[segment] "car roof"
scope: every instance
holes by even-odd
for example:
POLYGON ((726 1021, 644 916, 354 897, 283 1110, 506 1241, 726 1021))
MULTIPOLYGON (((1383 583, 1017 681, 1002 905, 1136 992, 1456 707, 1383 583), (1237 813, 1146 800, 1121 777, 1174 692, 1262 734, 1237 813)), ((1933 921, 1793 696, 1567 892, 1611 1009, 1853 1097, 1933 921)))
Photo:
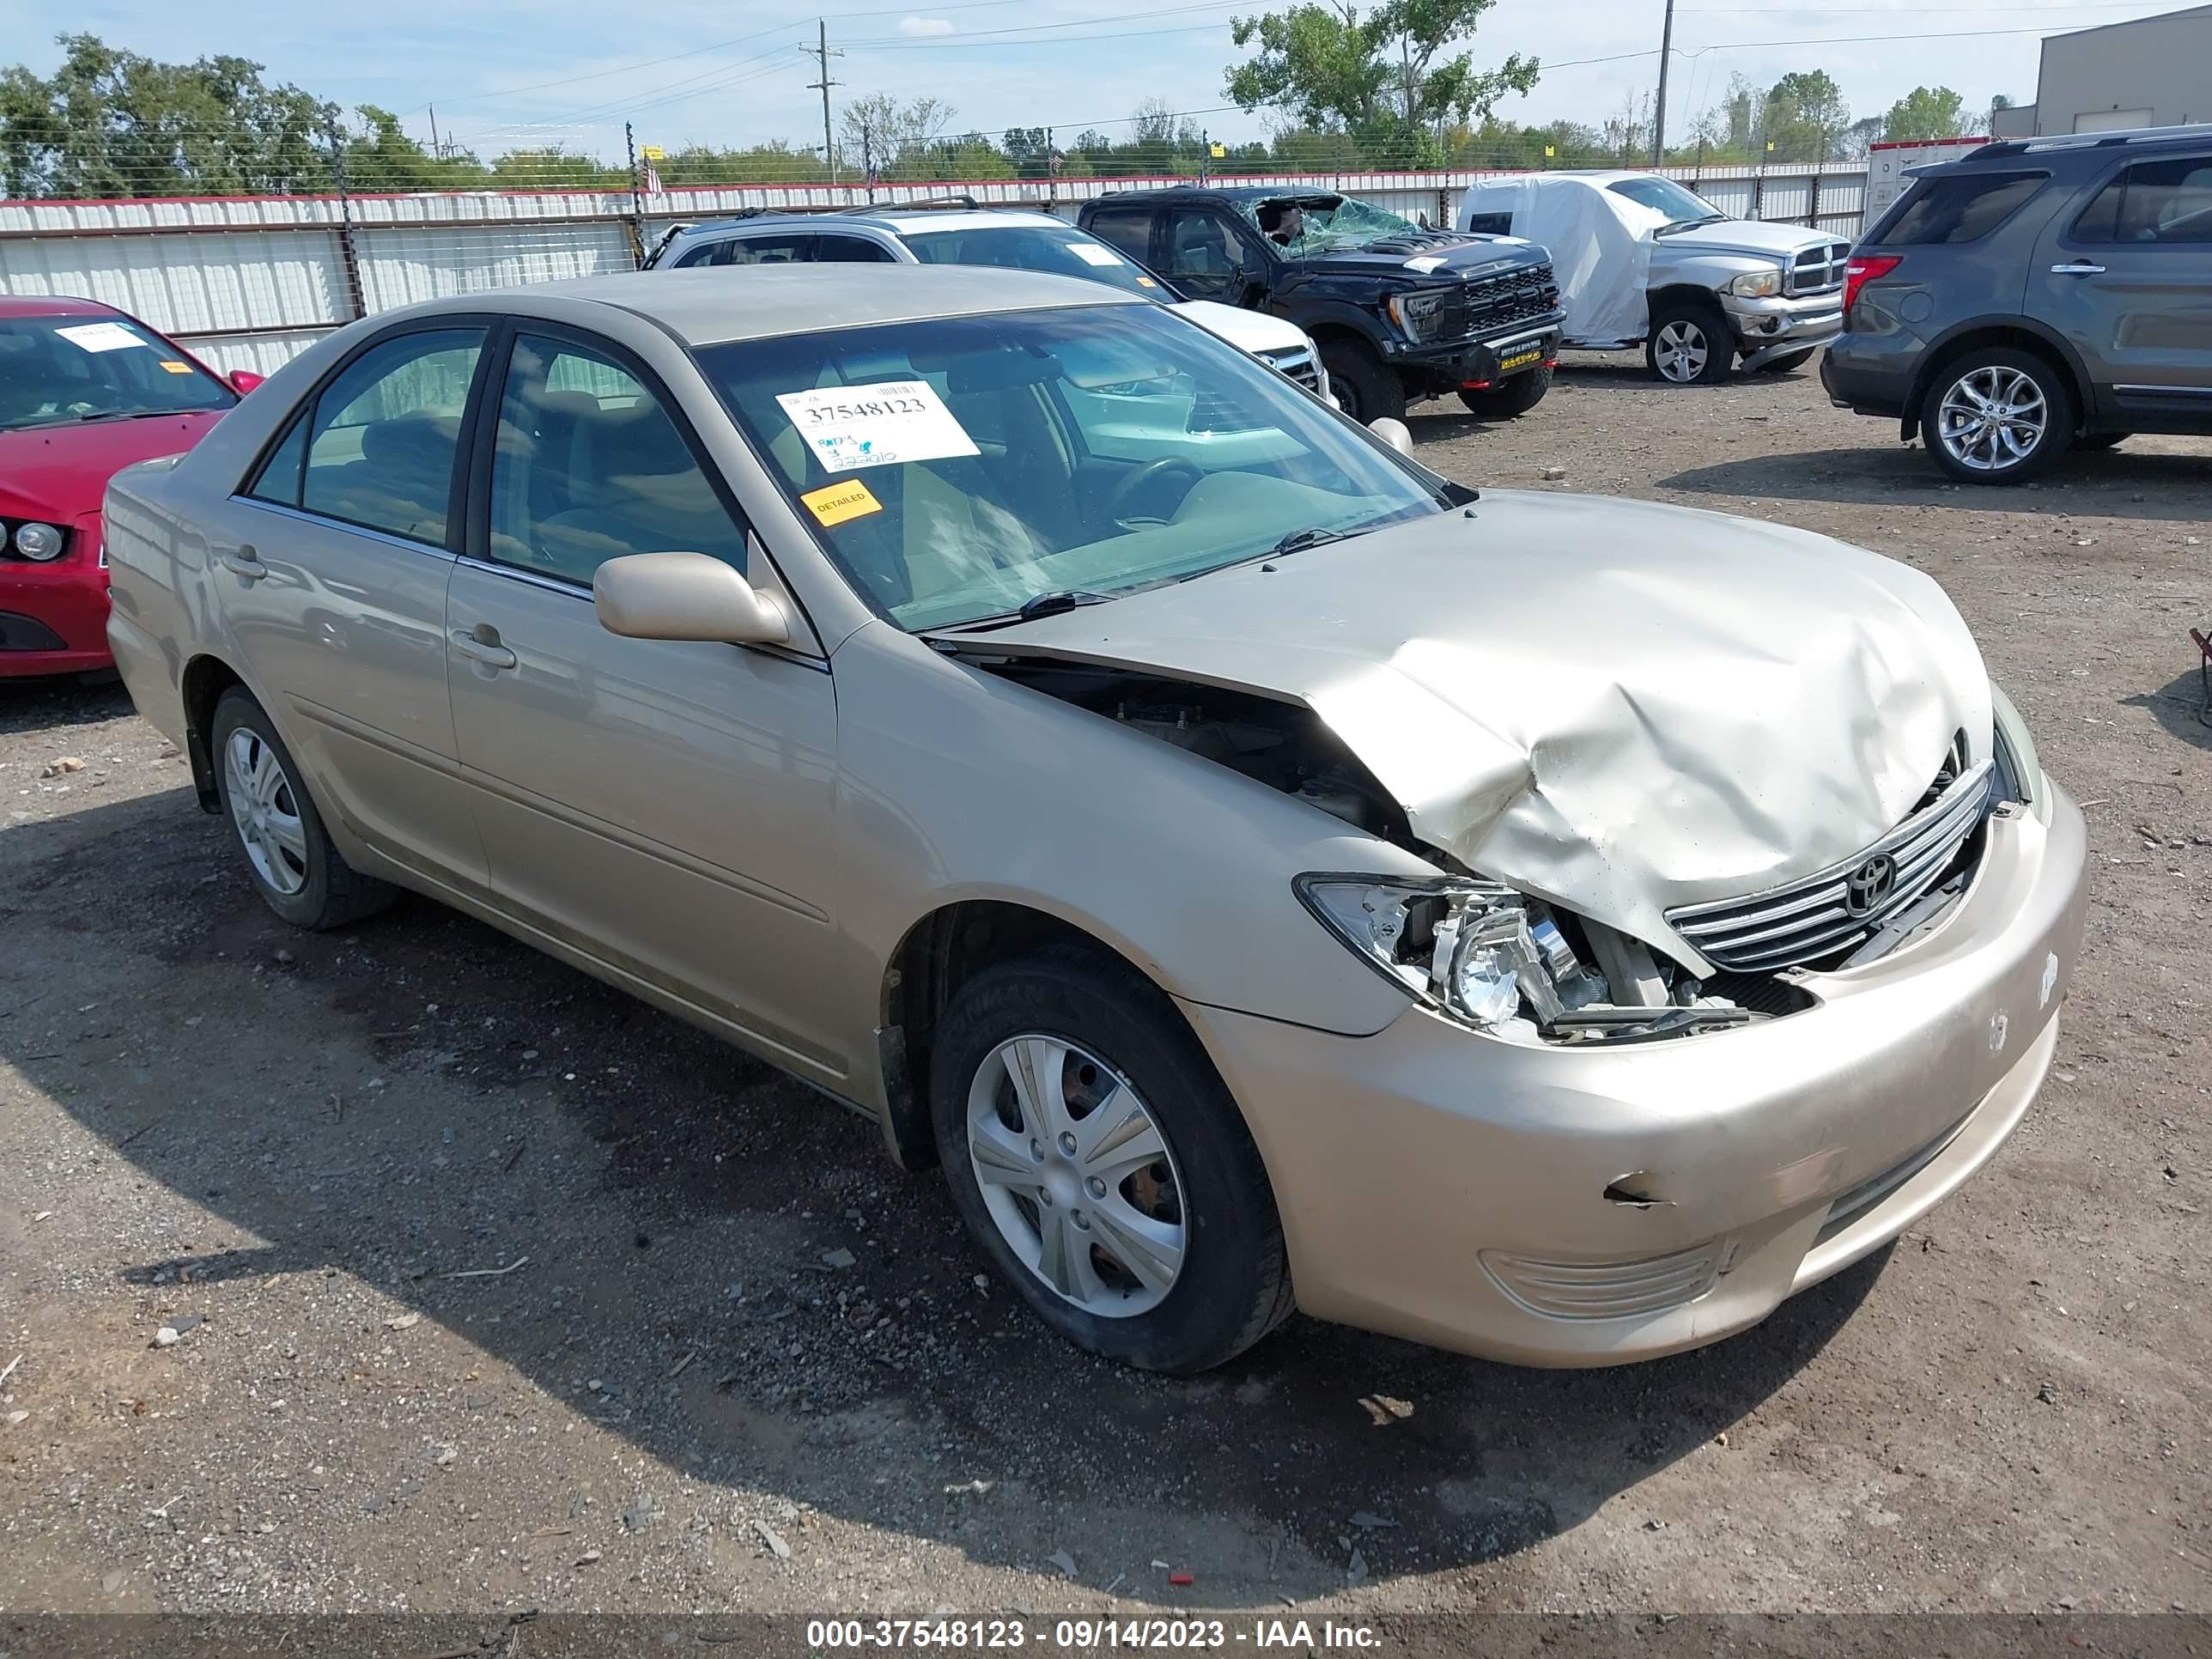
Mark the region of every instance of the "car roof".
POLYGON ((1991 142, 1953 161, 1907 170, 1915 176, 1978 170, 1982 167, 2008 164, 2023 157, 2034 157, 2039 163, 2077 157, 2099 167, 2118 149, 2131 154, 2156 154, 2176 148, 2200 149, 2212 143, 2212 123, 2185 125, 2094 133, 2066 134, 1991 142))
POLYGON ((123 315, 115 308, 100 302, 76 297, 53 295, 0 295, 0 317, 21 317, 61 315, 78 315, 110 317, 123 315))
POLYGON ((1260 186, 1168 185, 1152 189, 1105 192, 1095 199, 1099 201, 1167 198, 1216 199, 1233 202, 1343 195, 1342 191, 1325 187, 1260 186))
POLYGON ((800 225, 820 229, 867 228, 896 232, 921 228, 963 229, 997 226, 1075 228, 1072 222, 1035 210, 979 206, 969 208, 908 208, 895 206, 829 213, 767 210, 736 218, 703 222, 686 227, 680 232, 684 240, 763 227, 782 228, 800 225))
POLYGON ((994 267, 858 263, 814 264, 624 273, 453 296, 416 309, 420 314, 499 311, 503 299, 514 311, 528 315, 538 296, 602 305, 647 319, 692 347, 890 323, 1085 305, 1154 303, 1146 297, 1085 279, 994 267))

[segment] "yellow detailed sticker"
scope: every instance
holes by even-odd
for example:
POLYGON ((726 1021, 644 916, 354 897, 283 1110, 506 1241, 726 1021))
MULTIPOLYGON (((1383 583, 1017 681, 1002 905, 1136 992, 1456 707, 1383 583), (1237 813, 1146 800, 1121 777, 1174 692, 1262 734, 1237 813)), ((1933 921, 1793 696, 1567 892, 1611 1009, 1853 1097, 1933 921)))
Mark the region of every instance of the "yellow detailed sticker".
POLYGON ((1140 275, 1136 276, 1135 280, 1139 286, 1146 288, 1153 288, 1158 286, 1155 280, 1148 276, 1140 275))
POLYGON ((172 360, 161 360, 159 365, 164 371, 175 374, 189 374, 193 372, 191 365, 183 362, 172 360))
POLYGON ((824 527, 830 527, 850 520, 883 510, 882 504, 861 481, 855 479, 830 485, 802 495, 800 499, 824 527))
POLYGON ((1532 349, 1515 354, 1502 361, 1498 366, 1498 373, 1506 374, 1534 365, 1541 361, 1542 352, 1539 349, 1532 349))

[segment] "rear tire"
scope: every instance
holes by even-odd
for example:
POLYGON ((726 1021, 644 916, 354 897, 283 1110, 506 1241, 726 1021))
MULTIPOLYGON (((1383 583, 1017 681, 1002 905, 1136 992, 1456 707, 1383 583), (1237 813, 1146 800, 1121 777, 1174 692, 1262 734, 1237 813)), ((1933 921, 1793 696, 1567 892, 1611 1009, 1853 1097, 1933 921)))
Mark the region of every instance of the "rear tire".
POLYGON ((1399 378, 1364 341, 1340 337, 1322 343, 1320 351, 1341 411, 1364 426, 1381 418, 1404 419, 1407 400, 1404 386, 1399 378))
POLYGON ((1471 414, 1484 420, 1513 419, 1532 410, 1549 392, 1554 374, 1550 365, 1542 365, 1533 370, 1524 372, 1486 390, 1462 389, 1457 396, 1471 414))
POLYGON ((1144 1369, 1188 1375, 1220 1364, 1261 1338, 1294 1310, 1283 1233, 1264 1168, 1239 1112, 1194 1036, 1159 990, 1122 963, 1093 951, 1061 947, 989 968, 958 988, 933 1035, 931 1073, 932 1126, 957 1208, 999 1276, 1053 1329, 1088 1351, 1144 1369))
POLYGON ((1687 300, 1671 302, 1652 315, 1646 346, 1647 367, 1654 378, 1672 385, 1715 385, 1727 379, 1735 359, 1735 341, 1725 318, 1717 306, 1687 300))
POLYGON ((398 891, 388 884, 351 869, 332 843, 296 764, 260 703, 240 686, 223 692, 214 710, 210 738, 218 795, 244 854, 250 878, 265 903, 282 919, 302 928, 322 931, 357 921, 388 907, 398 891))
POLYGON ((2073 398, 2062 374, 2040 356, 2010 348, 1984 347, 1972 349, 1944 367, 1928 390, 1920 413, 1921 436, 1929 455, 1948 475, 1959 482, 1990 485, 2021 483, 2046 471, 2069 447, 2074 424, 2073 398))

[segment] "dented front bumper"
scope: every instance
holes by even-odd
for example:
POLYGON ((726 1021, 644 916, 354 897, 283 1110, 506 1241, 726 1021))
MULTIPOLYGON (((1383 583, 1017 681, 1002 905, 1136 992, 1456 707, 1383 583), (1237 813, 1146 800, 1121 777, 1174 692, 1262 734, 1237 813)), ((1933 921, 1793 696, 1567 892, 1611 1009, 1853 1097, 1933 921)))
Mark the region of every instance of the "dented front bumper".
POLYGON ((1804 981, 1820 1006, 1739 1030, 1638 1046, 1582 1048, 1524 1047, 1479 1036, 1415 1007, 1375 1036, 1351 1039, 1210 1007, 1185 1006, 1253 1128, 1283 1220, 1299 1306, 1310 1314, 1502 1360, 1539 1365, 1593 1365, 1653 1358, 1716 1340, 1755 1323, 1790 1296, 1888 1243, 1987 1161, 2019 1121, 2048 1068, 2082 929, 2086 836, 2079 810, 2046 779, 2047 814, 2012 807, 1992 819, 1974 883, 1938 932, 1869 967, 1804 981))

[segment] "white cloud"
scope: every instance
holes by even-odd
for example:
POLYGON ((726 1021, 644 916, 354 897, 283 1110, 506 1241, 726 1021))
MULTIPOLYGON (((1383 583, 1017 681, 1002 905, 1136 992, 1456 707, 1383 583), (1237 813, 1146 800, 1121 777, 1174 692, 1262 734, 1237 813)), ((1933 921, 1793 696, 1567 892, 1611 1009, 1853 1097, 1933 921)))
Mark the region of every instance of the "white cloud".
POLYGON ((955 33, 955 25, 949 20, 921 16, 908 16, 898 23, 898 31, 902 35, 912 37, 942 36, 955 33))

